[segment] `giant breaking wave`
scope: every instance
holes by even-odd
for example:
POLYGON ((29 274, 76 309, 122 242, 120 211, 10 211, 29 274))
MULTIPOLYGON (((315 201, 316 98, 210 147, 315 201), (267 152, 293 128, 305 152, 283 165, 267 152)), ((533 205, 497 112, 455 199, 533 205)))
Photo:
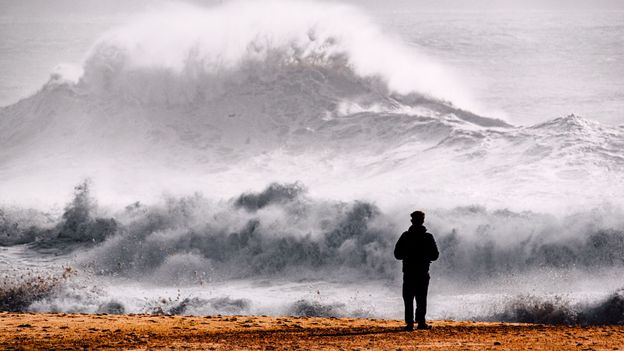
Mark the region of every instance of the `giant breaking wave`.
POLYGON ((622 212, 619 195, 624 181, 624 128, 603 125, 571 114, 531 126, 513 126, 502 120, 478 115, 468 94, 443 68, 400 40, 382 32, 364 15, 350 6, 274 1, 259 3, 235 2, 206 9, 179 5, 139 17, 99 38, 79 69, 61 67, 38 93, 0 110, 0 240, 6 285, 2 291, 6 309, 180 313, 275 313, 396 316, 384 310, 392 303, 371 304, 371 300, 393 301, 385 287, 399 287, 400 267, 391 255, 395 238, 407 225, 404 217, 415 208, 427 209, 430 230, 437 235, 442 255, 432 269, 432 315, 442 317, 593 323, 622 323, 603 306, 620 306, 619 280, 624 256, 622 212), (233 293, 237 284, 272 295, 277 280, 283 284, 291 305, 274 307, 283 301, 255 301, 233 293), (179 293, 160 299, 155 290, 199 285, 215 288, 226 296, 185 296, 179 293), (566 289, 594 292, 575 305, 553 303, 547 297, 566 289), (69 263, 87 277, 71 278, 48 271, 69 263), (341 292, 364 284, 378 295, 366 299, 341 292), (19 282, 23 266, 39 271, 41 278, 19 282), (73 202, 59 210, 69 188, 79 183, 73 202), (534 293, 541 297, 508 301, 508 295, 534 293), (501 307, 489 312, 486 305, 496 299, 504 296, 501 307), (312 297, 301 293, 309 281, 317 291, 312 297), (475 298, 482 310, 474 310, 464 297, 475 298), (323 286, 336 298, 323 300, 323 286), (349 309, 346 301, 357 300, 358 309, 349 309), (81 181, 90 177, 95 187, 81 181), (582 306, 568 314, 570 305, 582 306))

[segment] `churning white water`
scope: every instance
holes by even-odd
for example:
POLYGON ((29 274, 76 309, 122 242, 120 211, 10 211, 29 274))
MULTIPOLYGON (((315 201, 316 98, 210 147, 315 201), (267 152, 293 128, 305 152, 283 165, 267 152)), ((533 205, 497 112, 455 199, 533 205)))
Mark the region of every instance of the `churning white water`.
POLYGON ((621 323, 624 240, 621 202, 624 176, 624 129, 571 114, 527 126, 514 126, 512 117, 496 118, 480 114, 487 110, 460 80, 432 58, 435 50, 412 47, 380 30, 367 16, 351 6, 276 1, 259 3, 237 2, 206 9, 179 5, 141 15, 103 34, 90 48, 82 65, 58 67, 40 91, 0 110, 0 235, 4 291, 20 291, 19 286, 34 286, 30 293, 1 302, 4 309, 100 312, 303 314, 400 317, 400 264, 391 256, 395 241, 408 224, 408 215, 415 207, 427 211, 427 226, 437 239, 442 258, 432 266, 430 317, 581 323, 621 323))

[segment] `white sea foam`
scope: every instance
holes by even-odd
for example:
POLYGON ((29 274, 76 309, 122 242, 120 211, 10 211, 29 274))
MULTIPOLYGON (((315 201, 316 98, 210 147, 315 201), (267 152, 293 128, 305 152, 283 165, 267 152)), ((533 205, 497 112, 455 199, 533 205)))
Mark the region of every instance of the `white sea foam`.
POLYGON ((424 208, 444 255, 431 269, 437 280, 431 293, 456 292, 449 307, 432 307, 433 316, 476 316, 456 312, 465 292, 481 305, 489 300, 491 290, 504 297, 512 291, 535 291, 535 282, 555 278, 554 285, 540 284, 540 296, 571 286, 603 296, 620 287, 609 276, 622 270, 622 212, 619 198, 624 178, 624 130, 571 115, 529 127, 517 127, 458 108, 464 95, 453 81, 418 53, 378 31, 365 16, 347 6, 292 2, 234 3, 206 9, 178 5, 140 17, 100 38, 89 54, 82 71, 60 69, 38 93, 0 111, 0 201, 19 205, 0 211, 0 243, 7 245, 29 244, 20 252, 7 251, 5 262, 31 262, 45 267, 70 261, 85 275, 65 290, 44 289, 32 309, 87 311, 146 311, 161 311, 211 313, 220 311, 335 314, 395 316, 384 307, 370 306, 364 311, 350 308, 347 303, 360 281, 371 282, 372 298, 358 297, 364 306, 374 299, 397 302, 382 285, 398 286, 399 268, 391 253, 397 234, 407 226, 407 215, 415 208, 424 208), (288 302, 265 297, 244 300, 257 284, 266 285, 263 294, 274 294, 277 276, 286 280, 288 302), (46 213, 54 203, 64 203, 74 184, 80 184, 75 199, 56 215, 46 213), (332 298, 316 300, 305 294, 323 288, 332 298), (84 177, 93 179, 93 200, 85 195, 84 177), (191 285, 208 284, 216 290, 212 296, 191 285), (178 286, 193 296, 171 296, 178 286), (227 290, 239 281, 243 295, 227 290), (170 299, 159 300, 160 287, 170 299))
POLYGON ((236 2, 209 9, 177 5, 135 18, 130 23, 103 36, 94 47, 85 64, 84 81, 91 85, 135 93, 147 86, 166 91, 168 98, 187 100, 205 92, 201 81, 206 75, 213 79, 229 72, 242 70, 246 63, 270 61, 280 65, 308 65, 353 70, 358 76, 379 78, 393 91, 403 95, 416 92, 452 102, 464 108, 472 108, 468 95, 443 67, 408 47, 397 38, 381 32, 378 26, 358 9, 347 5, 292 1, 236 2))
MULTIPOLYGON (((2 288, 8 292, 33 278, 41 288, 40 294, 17 300, 19 304, 0 300, 0 308, 80 312, 112 311, 181 314, 247 313, 335 316, 356 316, 396 318, 400 316, 400 265, 391 254, 402 224, 369 203, 322 201, 308 197, 301 185, 273 185, 259 193, 246 193, 228 201, 214 202, 199 196, 170 200, 155 206, 134 205, 114 214, 99 210, 84 183, 77 190, 74 198, 54 225, 23 227, 24 219, 16 212, 1 214, 0 231, 13 230, 0 243, 14 246, 0 252, 0 259, 10 261, 0 266, 8 276, 2 288), (66 271, 67 264, 75 274, 61 280, 52 274, 66 271)), ((622 212, 616 209, 597 209, 563 218, 533 212, 491 211, 477 207, 431 210, 427 214, 429 230, 435 234, 441 256, 432 266, 430 317, 437 318, 484 319, 557 323, 621 323, 620 273, 622 268, 621 253, 624 248, 622 212)))

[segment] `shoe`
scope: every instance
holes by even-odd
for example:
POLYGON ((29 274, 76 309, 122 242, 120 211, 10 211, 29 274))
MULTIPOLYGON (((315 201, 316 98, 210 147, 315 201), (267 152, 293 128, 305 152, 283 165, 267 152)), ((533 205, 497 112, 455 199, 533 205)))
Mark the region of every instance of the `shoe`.
POLYGON ((406 331, 412 331, 414 330, 414 326, 409 324, 405 326, 404 329, 406 331))
POLYGON ((427 324, 418 324, 417 329, 420 330, 431 330, 432 328, 432 326, 427 324))

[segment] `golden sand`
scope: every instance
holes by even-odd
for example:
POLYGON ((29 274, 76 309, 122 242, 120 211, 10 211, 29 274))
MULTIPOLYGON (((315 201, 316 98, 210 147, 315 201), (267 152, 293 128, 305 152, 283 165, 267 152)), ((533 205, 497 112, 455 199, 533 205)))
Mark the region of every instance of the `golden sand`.
POLYGON ((8 350, 116 349, 131 350, 181 349, 186 350, 423 350, 624 350, 624 326, 602 326, 586 327, 472 322, 432 321, 433 329, 426 331, 402 331, 402 321, 387 320, 340 318, 240 316, 210 316, 204 317, 182 316, 58 314, 0 313, 0 348, 8 350))

